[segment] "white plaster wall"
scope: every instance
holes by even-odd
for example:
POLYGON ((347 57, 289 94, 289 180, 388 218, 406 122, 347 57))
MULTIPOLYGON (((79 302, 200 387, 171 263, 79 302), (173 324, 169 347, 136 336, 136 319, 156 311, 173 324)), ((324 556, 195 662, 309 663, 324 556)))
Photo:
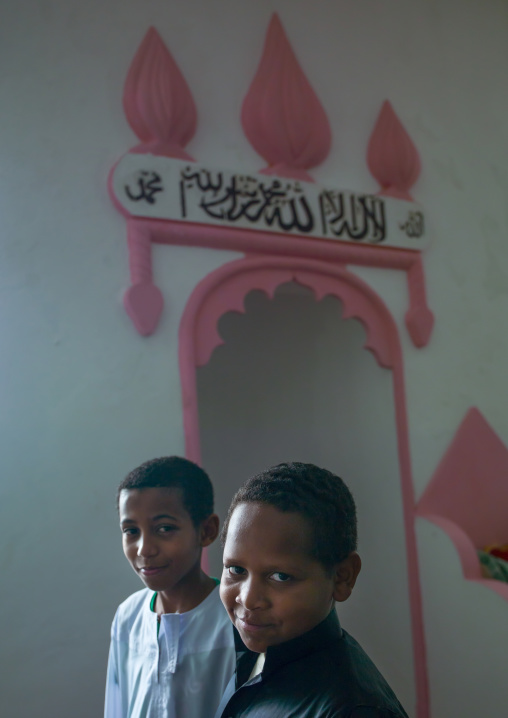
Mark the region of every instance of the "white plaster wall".
MULTIPOLYGON (((0 505, 2 532, 0 711, 2 715, 87 718, 100 714, 109 626, 116 604, 138 585, 121 554, 114 508, 114 489, 127 470, 150 456, 183 451, 176 340, 179 316, 196 281, 234 254, 166 247, 154 248, 155 277, 166 298, 166 311, 157 334, 146 340, 136 335, 122 309, 120 296, 129 281, 124 220, 113 208, 106 193, 106 176, 113 162, 136 141, 120 108, 122 84, 133 54, 150 23, 157 26, 191 85, 201 121, 188 151, 201 160, 236 168, 258 168, 263 164, 243 137, 238 119, 241 102, 258 61, 269 16, 277 9, 300 59, 329 116, 334 135, 331 157, 313 173, 319 182, 369 191, 377 189, 363 161, 367 141, 382 100, 389 97, 420 151, 424 168, 414 194, 425 207, 435 242, 424 257, 429 299, 438 319, 430 345, 421 351, 412 347, 402 326, 407 300, 404 278, 394 271, 358 270, 385 299, 401 328, 406 373, 410 435, 416 492, 420 495, 468 407, 476 404, 503 439, 508 442, 508 416, 503 395, 507 350, 508 268, 508 96, 506 92, 508 6, 504 0, 312 0, 145 0, 87 0, 3 0, 0 30, 0 444, 1 448, 0 505)), ((425 613, 436 718, 450 718, 447 656, 439 650, 440 638, 456 615, 471 616, 453 629, 456 636, 508 607, 474 594, 475 611, 456 610, 463 593, 461 579, 440 582, 447 557, 428 563, 433 541, 424 530, 418 535, 425 566, 425 613)), ((462 717, 477 716, 466 696, 476 688, 468 677, 478 668, 470 650, 460 655, 462 678, 452 690, 464 690, 462 717)), ((505 658, 499 633, 476 625, 487 669, 505 658)), ((492 707, 507 705, 507 686, 496 679, 492 707)))

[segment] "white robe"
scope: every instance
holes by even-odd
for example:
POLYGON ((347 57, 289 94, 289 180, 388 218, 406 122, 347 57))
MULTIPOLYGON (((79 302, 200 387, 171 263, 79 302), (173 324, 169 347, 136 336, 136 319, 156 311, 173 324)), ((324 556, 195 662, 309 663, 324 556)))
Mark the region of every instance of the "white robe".
POLYGON ((232 624, 220 600, 219 591, 217 586, 200 605, 183 614, 162 614, 159 632, 157 637, 157 615, 149 608, 154 592, 146 588, 133 594, 119 606, 112 624, 106 691, 105 718, 208 718, 212 718, 235 668, 235 650, 232 624))

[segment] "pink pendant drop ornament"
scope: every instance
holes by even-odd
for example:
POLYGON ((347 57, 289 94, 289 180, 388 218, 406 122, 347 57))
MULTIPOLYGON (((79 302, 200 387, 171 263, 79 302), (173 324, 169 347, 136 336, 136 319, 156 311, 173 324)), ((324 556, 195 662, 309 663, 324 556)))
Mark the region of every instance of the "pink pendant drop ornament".
POLYGON ((268 163, 268 167, 261 171, 265 173, 309 181, 314 181, 306 170, 321 163, 328 155, 331 144, 331 131, 325 111, 301 67, 288 40, 278 15, 274 14, 271 19, 260 64, 242 105, 241 120, 245 134, 254 148, 268 163))
POLYGON ((151 27, 147 32, 131 64, 124 87, 123 100, 124 111, 130 126, 142 142, 130 152, 143 153, 150 153, 188 160, 192 159, 183 148, 188 143, 195 133, 197 121, 197 113, 193 98, 186 81, 169 51, 155 28, 151 27))
POLYGON ((140 223, 133 220, 128 220, 128 238, 131 285, 125 292, 123 300, 125 309, 136 329, 143 336, 151 335, 157 327, 164 304, 163 296, 158 287, 153 284, 152 277, 151 244, 150 234, 140 223))
POLYGON ((421 170, 420 158, 417 149, 396 114, 390 102, 385 100, 378 117, 376 124, 370 138, 367 153, 367 161, 370 172, 379 183, 381 187, 380 195, 388 196, 411 201, 413 200, 409 192, 410 187, 416 182, 421 170))
POLYGON ((428 343, 434 324, 434 314, 427 305, 423 267, 421 257, 417 257, 410 267, 407 271, 409 298, 409 308, 405 315, 405 323, 414 345, 419 348, 423 347, 428 343))

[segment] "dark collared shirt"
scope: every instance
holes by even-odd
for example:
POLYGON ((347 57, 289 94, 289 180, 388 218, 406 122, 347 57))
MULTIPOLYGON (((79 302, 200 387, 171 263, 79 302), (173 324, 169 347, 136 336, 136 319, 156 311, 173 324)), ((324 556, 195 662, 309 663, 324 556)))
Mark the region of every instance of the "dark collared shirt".
POLYGON ((248 650, 235 632, 237 644, 237 666, 235 674, 227 687, 215 718, 352 718, 408 718, 406 713, 388 684, 358 643, 340 627, 336 612, 332 610, 328 617, 312 630, 296 638, 279 645, 268 648, 263 671, 249 681, 249 677, 258 655, 248 650))

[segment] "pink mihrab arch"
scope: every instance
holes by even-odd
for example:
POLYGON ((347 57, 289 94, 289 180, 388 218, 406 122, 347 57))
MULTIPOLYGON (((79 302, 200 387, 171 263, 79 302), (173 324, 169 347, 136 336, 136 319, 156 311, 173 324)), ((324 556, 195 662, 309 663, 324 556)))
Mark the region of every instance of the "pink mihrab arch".
POLYGON ((318 299, 330 294, 340 299, 344 307, 343 318, 356 317, 364 324, 367 336, 365 348, 371 350, 380 365, 392 370, 402 498, 407 555, 417 703, 417 718, 429 718, 429 702, 421 596, 414 522, 414 498, 408 436, 402 355, 398 333, 394 320, 381 299, 367 284, 340 265, 295 257, 266 257, 252 256, 225 264, 207 276, 197 285, 188 302, 182 316, 179 333, 179 356, 183 404, 183 418, 187 457, 200 464, 200 437, 195 368, 207 363, 215 347, 223 343, 216 329, 219 318, 227 311, 245 312, 244 300, 247 293, 253 289, 263 290, 270 298, 279 285, 293 280, 312 289, 318 299))
MULTIPOLYGON (((345 269, 345 263, 403 270, 408 275, 409 307, 404 320, 414 345, 421 347, 428 343, 434 320, 426 302, 422 261, 420 252, 235 228, 217 227, 133 216, 117 201, 110 176, 111 199, 127 219, 131 285, 124 297, 125 308, 137 330, 144 336, 155 332, 163 307, 163 295, 153 281, 151 246, 152 242, 233 250, 251 255, 214 271, 196 287, 181 319, 179 349, 187 455, 199 463, 200 457, 195 368, 207 362, 215 346, 221 342, 216 328, 219 317, 226 311, 243 311, 244 296, 252 289, 263 289, 270 297, 279 284, 292 280, 311 288, 318 299, 330 293, 342 300, 345 317, 356 317, 364 324, 367 335, 366 347, 373 352, 380 365, 392 370, 407 555, 417 697, 417 718, 428 718, 429 712, 424 634, 414 524, 414 503, 407 426, 402 357, 396 324, 380 298, 361 280, 345 269)), ((309 170, 324 160, 330 151, 331 133, 325 110, 304 73, 277 15, 272 16, 260 64, 243 103, 241 121, 247 138, 268 165, 261 172, 313 182, 309 170)), ((126 118, 140 142, 129 151, 192 160, 184 148, 195 133, 197 115, 194 101, 184 77, 156 30, 150 27, 133 60, 125 84, 123 101, 126 118)), ((367 160, 370 171, 380 185, 379 193, 407 201, 421 168, 417 150, 390 104, 384 103, 368 144, 367 160)))

